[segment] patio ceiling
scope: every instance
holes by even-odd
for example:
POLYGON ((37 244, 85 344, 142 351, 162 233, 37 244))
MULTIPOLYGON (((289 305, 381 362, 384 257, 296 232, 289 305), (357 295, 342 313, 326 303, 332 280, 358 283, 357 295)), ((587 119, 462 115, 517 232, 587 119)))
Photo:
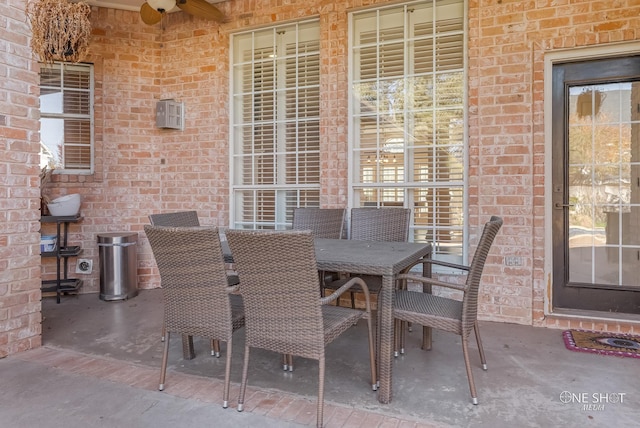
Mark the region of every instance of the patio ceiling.
MULTIPOLYGON (((141 6, 146 1, 142 0, 83 0, 87 3, 92 6, 97 6, 107 8, 128 10, 135 11, 139 11, 141 6)), ((221 2, 226 0, 207 0, 208 2, 213 4, 221 2)), ((177 11, 179 10, 176 6, 173 11, 177 11)))

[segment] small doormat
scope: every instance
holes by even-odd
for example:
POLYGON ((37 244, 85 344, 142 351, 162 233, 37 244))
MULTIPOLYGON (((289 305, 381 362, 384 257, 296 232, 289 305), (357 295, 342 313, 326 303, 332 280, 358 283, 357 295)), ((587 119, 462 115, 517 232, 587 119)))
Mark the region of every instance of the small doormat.
POLYGON ((640 358, 640 336, 581 330, 567 330, 562 333, 566 348, 573 351, 595 353, 605 355, 612 355, 624 357, 640 358))

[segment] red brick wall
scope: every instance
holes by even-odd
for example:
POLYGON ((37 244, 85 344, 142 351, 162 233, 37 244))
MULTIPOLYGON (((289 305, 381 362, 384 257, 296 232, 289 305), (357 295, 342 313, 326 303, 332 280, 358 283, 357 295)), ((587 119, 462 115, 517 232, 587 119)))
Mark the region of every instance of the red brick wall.
MULTIPOLYGON (((171 14, 165 23, 165 31, 139 24, 135 13, 98 10, 93 18, 98 38, 92 51, 95 57, 104 56, 104 87, 114 91, 114 99, 136 104, 137 110, 118 103, 110 110, 109 96, 105 93, 104 139, 105 184, 97 197, 102 200, 88 221, 97 223, 102 211, 110 212, 95 231, 128 229, 140 231, 149 210, 196 208, 205 223, 225 225, 228 219, 227 141, 228 137, 228 44, 230 31, 320 14, 322 30, 322 121, 323 205, 340 207, 346 203, 347 184, 346 99, 347 7, 361 7, 361 3, 328 5, 305 3, 305 7, 237 1, 218 5, 232 18, 227 24, 203 23, 184 14, 171 14), (159 131, 152 126, 154 102, 161 98, 175 98, 185 102, 187 114, 186 131, 159 131), (151 51, 146 58, 140 53, 148 44, 151 51), (136 201, 133 207, 127 210, 126 201, 136 201), (122 190, 128 185, 139 190, 122 190)), ((626 3, 583 2, 579 4, 473 1, 469 4, 470 152, 470 219, 472 244, 483 221, 499 206, 506 223, 492 263, 488 267, 482 308, 485 318, 528 323, 541 319, 545 286, 542 269, 544 186, 543 163, 542 60, 545 49, 636 37, 633 31, 624 31, 625 24, 611 24, 613 13, 621 23, 629 21, 620 10, 626 3), (501 256, 515 254, 523 258, 524 267, 505 267, 501 256), (610 10, 593 13, 604 6, 610 10), (567 28, 578 23, 583 27, 567 28)), ((141 248, 141 286, 157 286, 148 252, 141 248)), ((87 248, 95 245, 95 236, 84 242, 87 248)))
POLYGON ((40 195, 39 178, 38 97, 38 77, 28 44, 30 40, 30 31, 25 21, 24 2, 3 2, 0 6, 0 358, 40 345, 40 310, 39 201, 40 195))
MULTIPOLYGON (((92 22, 92 39, 90 53, 86 61, 94 64, 95 84, 95 173, 91 175, 55 175, 52 196, 69 193, 80 193, 82 197, 81 211, 84 221, 70 226, 69 242, 73 245, 81 245, 83 249, 82 257, 93 260, 94 269, 91 275, 75 274, 75 259, 70 259, 68 276, 83 279, 82 293, 97 292, 99 288, 99 268, 97 235, 106 232, 138 232, 141 240, 143 224, 148 223, 147 215, 165 209, 161 192, 165 179, 161 176, 156 151, 165 144, 165 139, 170 135, 155 128, 155 104, 161 97, 162 83, 160 55, 162 34, 159 27, 150 27, 141 23, 138 13, 93 7, 90 17, 92 22)), ((43 260, 43 279, 55 278, 55 261, 43 260)), ((148 286, 145 266, 140 265, 141 286, 148 286)), ((44 230, 48 233, 55 230, 55 225, 46 225, 44 230)), ((149 251, 140 243, 138 249, 143 255, 149 251)))
MULTIPOLYGON (((228 127, 229 34, 235 30, 318 16, 321 24, 321 119, 322 205, 345 206, 347 199, 347 59, 347 10, 383 2, 374 0, 327 3, 322 1, 294 2, 236 0, 217 4, 230 19, 222 25, 195 19, 183 13, 170 14, 162 25, 146 26, 139 20, 138 13, 94 8, 91 17, 94 26, 90 60, 96 64, 96 172, 93 176, 57 176, 54 193, 82 193, 84 222, 72 228, 72 240, 84 246, 84 257, 93 259, 96 270, 85 278, 84 292, 98 292, 98 256, 96 234, 109 231, 135 231, 140 234, 138 274, 141 288, 159 286, 151 253, 141 230, 151 212, 196 208, 203 224, 228 225, 228 127), (155 103, 164 97, 186 102, 186 126, 184 131, 158 130, 154 124, 155 103)), ((492 213, 504 216, 505 224, 488 263, 481 299, 481 319, 560 327, 580 324, 544 316, 544 295, 549 292, 544 267, 545 150, 543 104, 543 62, 545 53, 558 49, 638 40, 640 6, 633 1, 559 1, 469 0, 469 221, 472 250, 482 224, 492 213), (506 255, 521 256, 523 267, 506 267, 503 260, 506 255)), ((1 250, 11 252, 16 244, 6 234, 0 235, 1 250)), ((21 277, 19 288, 34 287, 35 281, 21 277)), ((53 265, 44 263, 43 276, 53 275, 53 265)), ((609 330, 634 328, 616 323, 605 326, 609 330)), ((18 229, 25 227, 22 217, 9 223, 18 229)), ((2 186, 2 197, 8 199, 8 186, 2 186)), ((603 326, 587 320, 581 326, 603 326)), ((5 313, 0 305, 0 323, 5 313)), ((26 223, 36 231, 38 224, 26 223)), ((9 168, 3 160, 0 168, 9 168)))
POLYGON ((501 257, 492 259, 496 264, 490 265, 482 292, 482 317, 487 319, 564 328, 574 327, 615 331, 640 331, 639 325, 584 319, 573 320, 544 315, 545 297, 551 290, 545 270, 545 239, 550 238, 544 226, 545 200, 544 69, 544 54, 560 49, 570 49, 640 40, 640 4, 630 0, 592 1, 520 1, 470 0, 469 5, 469 141, 470 225, 478 225, 498 207, 505 221, 505 225, 497 242, 497 255, 519 255, 524 262, 523 267, 504 267, 501 257))

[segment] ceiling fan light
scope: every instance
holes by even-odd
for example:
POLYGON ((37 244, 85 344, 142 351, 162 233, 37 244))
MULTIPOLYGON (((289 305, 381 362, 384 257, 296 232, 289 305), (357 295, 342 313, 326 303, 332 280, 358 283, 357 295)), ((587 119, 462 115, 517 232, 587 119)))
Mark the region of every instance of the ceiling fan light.
POLYGON ((163 11, 167 12, 173 9, 176 5, 176 0, 147 0, 147 3, 154 9, 158 11, 163 11))

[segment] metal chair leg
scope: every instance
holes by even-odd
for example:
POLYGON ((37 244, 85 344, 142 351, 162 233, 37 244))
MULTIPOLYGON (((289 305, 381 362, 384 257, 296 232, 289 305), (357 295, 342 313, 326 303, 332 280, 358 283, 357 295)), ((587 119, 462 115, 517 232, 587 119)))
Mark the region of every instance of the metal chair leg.
POLYGON ((394 356, 397 357, 405 353, 406 326, 411 324, 404 321, 398 320, 394 320, 394 334, 395 338, 394 343, 394 356))
POLYGON ((282 354, 283 360, 283 371, 287 371, 292 372, 294 368, 293 365, 293 355, 291 354, 282 354))
POLYGON ((477 344, 480 356, 482 367, 485 372, 488 368, 487 366, 486 357, 483 348, 480 334, 479 330, 479 326, 477 320, 476 320, 474 324, 474 330, 477 344))
MULTIPOLYGON (((223 389, 223 408, 227 408, 229 403, 230 383, 231 366, 232 348, 232 338, 229 338, 227 345, 226 365, 225 372, 225 381, 223 389)), ((218 345, 219 347, 219 340, 218 345)))
POLYGON ((462 345, 465 364, 466 369, 469 383, 469 386, 473 404, 476 405, 478 404, 478 400, 473 376, 472 369, 469 359, 468 342, 468 338, 462 337, 462 345))
POLYGON ((249 346, 245 346, 244 362, 243 366, 241 383, 240 388, 237 411, 241 413, 244 409, 244 402, 246 390, 248 370, 250 348, 249 346))
POLYGON ((401 322, 400 320, 394 319, 394 357, 398 357, 399 355, 399 350, 401 346, 400 342, 401 340, 400 336, 401 322))
POLYGON ((211 342, 211 355, 217 357, 215 358, 219 358, 221 354, 220 349, 220 341, 217 339, 212 339, 211 342))
POLYGON ((319 381, 318 386, 317 421, 316 428, 322 428, 323 424, 323 415, 324 393, 324 388, 325 366, 325 361, 324 356, 319 358, 319 381))
POLYGON ((159 390, 162 391, 164 390, 164 385, 166 378, 166 372, 168 357, 170 333, 165 331, 163 335, 165 338, 161 366, 161 370, 159 386, 159 390))

